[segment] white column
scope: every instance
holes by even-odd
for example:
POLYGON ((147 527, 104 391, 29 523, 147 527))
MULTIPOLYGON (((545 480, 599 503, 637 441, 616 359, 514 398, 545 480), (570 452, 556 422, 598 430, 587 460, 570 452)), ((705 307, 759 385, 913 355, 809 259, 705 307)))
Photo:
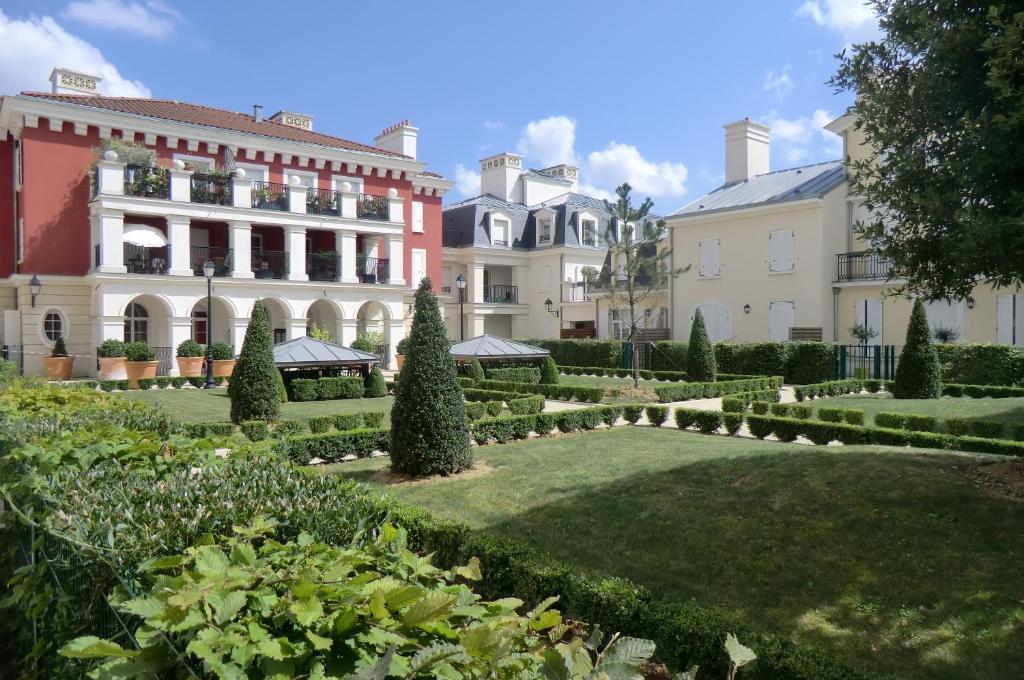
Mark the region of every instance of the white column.
POLYGON ((98 318, 98 322, 96 327, 98 334, 96 338, 96 344, 99 345, 106 339, 124 340, 124 317, 104 316, 98 318))
POLYGON ((104 159, 97 164, 97 193, 103 195, 124 195, 125 164, 119 161, 116 153, 109 149, 104 155, 104 159))
POLYGON ((309 281, 306 271, 306 228, 301 226, 297 227, 292 226, 286 228, 286 244, 288 251, 289 271, 287 276, 288 280, 301 281, 309 281))
POLYGON ((405 324, 403 319, 388 321, 387 326, 389 329, 387 340, 388 345, 387 368, 395 366, 395 358, 397 345, 406 335, 405 324))
POLYGON ((484 298, 484 265, 480 264, 471 264, 467 266, 466 303, 482 303, 484 298))
POLYGON ((123 243, 123 212, 111 210, 102 210, 98 216, 99 226, 98 230, 100 250, 100 264, 97 271, 108 273, 126 273, 128 269, 124 266, 123 257, 124 248, 123 243))
POLYGON ((485 316, 469 313, 467 313, 466 324, 466 339, 479 336, 484 334, 485 322, 485 316))
POLYGON ((177 159, 169 171, 169 178, 170 188, 169 192, 170 200, 181 202, 191 202, 191 178, 194 171, 184 170, 184 163, 177 159))
POLYGON ((184 216, 168 215, 166 219, 169 244, 170 267, 169 274, 180 276, 193 276, 193 271, 191 265, 190 225, 190 219, 184 216))
POLYGON ((348 348, 357 339, 358 333, 358 321, 355 319, 344 319, 340 321, 339 345, 340 344, 348 348))
POLYGON ((386 255, 389 262, 389 276, 388 283, 392 285, 405 285, 404 266, 404 241, 402 236, 388 236, 385 242, 387 254, 386 255))
MULTIPOLYGON (((172 350, 176 350, 177 346, 182 342, 192 338, 192 322, 191 318, 185 317, 174 317, 170 319, 170 345, 172 350)), ((173 361, 168 375, 175 376, 180 374, 176 360, 173 361)))
POLYGON ((304 337, 307 331, 307 319, 289 319, 286 321, 287 331, 287 336, 288 340, 304 337))
POLYGON ((232 251, 232 266, 231 277, 236 278, 250 279, 254 278, 251 266, 251 223, 242 221, 230 221, 229 226, 229 244, 232 251))
POLYGON ((358 193, 352 190, 350 182, 343 182, 340 189, 341 199, 341 217, 352 219, 357 219, 357 211, 358 193))
POLYGON ((293 213, 297 213, 306 214, 307 188, 297 183, 301 181, 295 175, 291 179, 291 183, 288 187, 288 197, 289 211, 293 213))
POLYGON ((248 209, 252 207, 251 194, 251 181, 247 178, 244 168, 236 168, 232 180, 232 205, 235 207, 248 209))
POLYGON ((338 231, 335 236, 336 240, 336 251, 340 256, 340 260, 341 274, 340 281, 344 283, 358 283, 360 280, 357 274, 357 237, 355 233, 351 232, 338 231))

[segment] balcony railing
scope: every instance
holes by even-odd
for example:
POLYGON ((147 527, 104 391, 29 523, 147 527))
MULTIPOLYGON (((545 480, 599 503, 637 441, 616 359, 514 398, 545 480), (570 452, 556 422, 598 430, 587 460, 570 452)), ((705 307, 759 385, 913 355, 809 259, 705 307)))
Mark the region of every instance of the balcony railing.
POLYGON ((148 166, 128 165, 124 167, 124 194, 130 196, 167 199, 169 195, 168 171, 166 169, 148 166))
POLYGON ((255 278, 260 279, 284 279, 287 273, 287 253, 280 251, 273 251, 258 249, 251 250, 251 266, 255 278))
POLYGON ((286 185, 282 184, 263 181, 253 181, 251 184, 251 206, 254 208, 284 211, 288 211, 289 207, 288 190, 286 185))
POLYGON ((231 177, 227 175, 200 174, 196 173, 191 176, 191 202, 220 205, 232 205, 232 184, 231 177))
POLYGON ((152 248, 123 243, 123 261, 128 273, 135 274, 150 274, 161 275, 167 273, 169 260, 170 246, 152 248))
POLYGON ((503 303, 518 304, 518 287, 510 285, 490 285, 484 287, 483 295, 484 297, 483 301, 487 303, 503 303))
POLYGON ((386 284, 389 280, 389 259, 375 258, 362 256, 357 258, 357 276, 362 283, 371 283, 386 284))
POLYGON ((340 255, 333 253, 328 254, 307 254, 306 259, 306 273, 311 281, 335 281, 339 280, 341 271, 341 260, 340 255))
POLYGON ((891 266, 891 260, 873 251, 863 251, 859 252, 841 253, 837 255, 837 281, 845 281, 887 280, 890 276, 891 266))
POLYGON ((564 301, 569 302, 582 302, 587 301, 589 291, 586 282, 575 282, 571 284, 567 284, 566 288, 564 292, 565 297, 564 301))
POLYGON ((207 260, 212 260, 215 266, 214 271, 214 276, 220 277, 229 276, 231 268, 231 258, 232 252, 231 248, 199 246, 192 246, 190 259, 191 267, 195 276, 205 276, 203 268, 207 260))
POLYGON ((372 219, 387 220, 389 216, 388 201, 387 197, 368 194, 359 194, 357 201, 357 217, 363 219, 372 219))
POLYGON ((309 188, 307 191, 306 204, 307 214, 327 215, 336 216, 340 214, 340 193, 334 190, 309 188))

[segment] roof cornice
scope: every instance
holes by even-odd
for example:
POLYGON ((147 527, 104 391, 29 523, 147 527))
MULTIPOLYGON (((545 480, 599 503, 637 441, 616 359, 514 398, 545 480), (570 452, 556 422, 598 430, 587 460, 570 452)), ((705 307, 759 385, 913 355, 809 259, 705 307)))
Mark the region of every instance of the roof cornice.
POLYGON ((664 218, 667 227, 673 227, 686 226, 708 222, 719 222, 734 218, 743 218, 757 215, 778 213, 801 210, 821 206, 824 201, 824 195, 800 199, 776 202, 769 202, 747 206, 723 208, 679 215, 671 215, 664 218))

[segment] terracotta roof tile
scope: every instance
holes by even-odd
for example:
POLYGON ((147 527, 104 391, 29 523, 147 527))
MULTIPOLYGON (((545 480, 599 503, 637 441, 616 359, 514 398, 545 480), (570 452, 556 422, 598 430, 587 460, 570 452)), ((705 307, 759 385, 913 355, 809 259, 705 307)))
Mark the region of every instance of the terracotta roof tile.
POLYGON ((278 138, 301 143, 306 143, 399 158, 409 158, 405 155, 321 133, 301 129, 268 120, 256 124, 251 115, 173 100, 85 95, 57 94, 42 92, 21 92, 23 96, 50 100, 82 106, 210 127, 278 138))

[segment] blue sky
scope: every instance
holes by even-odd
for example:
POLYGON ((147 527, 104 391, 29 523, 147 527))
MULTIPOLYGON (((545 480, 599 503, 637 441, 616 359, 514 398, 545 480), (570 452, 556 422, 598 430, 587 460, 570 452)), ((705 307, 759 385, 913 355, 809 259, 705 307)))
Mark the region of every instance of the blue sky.
POLYGON ((46 88, 49 69, 57 64, 103 74, 108 92, 180 99, 245 112, 259 102, 268 114, 282 108, 313 114, 317 130, 368 143, 384 127, 407 117, 420 129, 419 156, 457 183, 449 202, 473 190, 479 158, 506 150, 524 153, 531 168, 569 161, 580 165, 582 184, 599 195, 625 180, 655 199, 657 212, 670 212, 719 184, 723 174, 722 124, 747 116, 773 126, 772 169, 840 157, 837 138, 819 128, 849 105, 850 95, 835 95, 825 82, 835 69, 835 52, 876 31, 874 19, 860 0, 765 0, 634 2, 624 12, 621 3, 518 0, 514 2, 191 2, 169 3, 154 0, 0 1, 0 93, 46 88))

